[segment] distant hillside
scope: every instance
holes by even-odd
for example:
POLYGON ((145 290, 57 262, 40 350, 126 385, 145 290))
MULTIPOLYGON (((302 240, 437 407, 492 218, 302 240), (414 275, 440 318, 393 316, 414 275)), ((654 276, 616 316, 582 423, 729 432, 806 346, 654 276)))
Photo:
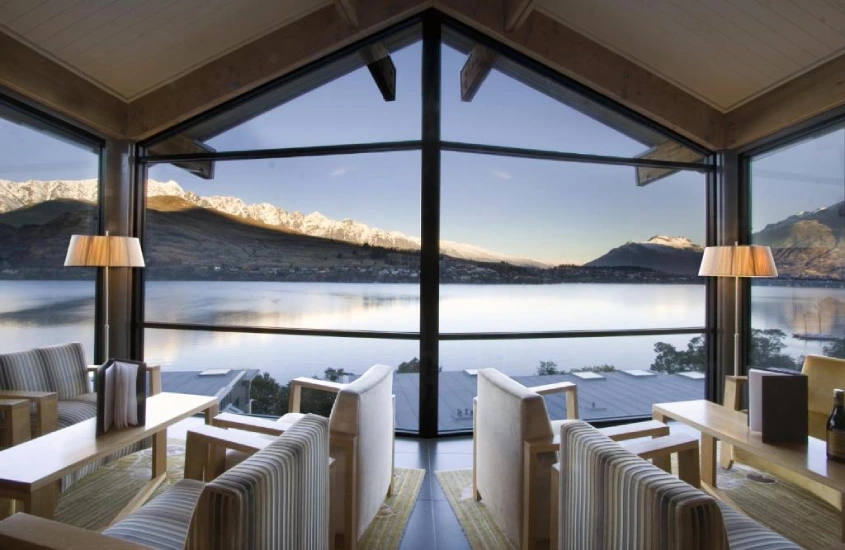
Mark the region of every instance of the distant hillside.
POLYGON ((842 202, 810 212, 803 212, 776 223, 771 224, 752 236, 752 242, 771 247, 780 276, 792 277, 845 279, 845 202, 842 202))
MULTIPOLYGON (((420 251, 421 238, 407 235, 400 232, 382 230, 351 219, 338 220, 329 218, 318 212, 307 214, 296 211, 288 211, 269 203, 246 204, 241 198, 226 196, 213 196, 203 197, 184 189, 175 181, 162 182, 148 180, 148 199, 170 198, 179 199, 190 206, 217 211, 243 219, 259 222, 265 225, 314 237, 320 237, 354 244, 408 251, 420 251)), ((85 202, 95 202, 97 195, 97 180, 70 180, 13 182, 0 179, 0 213, 10 212, 48 202, 67 200, 85 202)), ((551 267, 546 263, 529 258, 511 256, 468 244, 441 240, 441 251, 451 257, 482 262, 506 262, 515 265, 537 267, 551 267)))
POLYGON ((697 275, 699 268, 703 251, 702 247, 691 242, 688 238, 678 237, 655 236, 645 242, 628 242, 621 246, 613 249, 604 255, 586 264, 591 267, 619 267, 651 269, 656 271, 689 276, 697 275))
MULTIPOLYGON (((307 235, 211 209, 199 207, 178 196, 156 196, 148 200, 146 235, 147 243, 145 276, 151 280, 185 280, 408 283, 419 281, 420 256, 418 252, 363 245, 307 235)), ((96 208, 93 203, 63 200, 49 200, 35 205, 0 214, 0 279, 58 279, 91 278, 94 270, 63 267, 69 236, 74 233, 91 233, 96 208)), ((513 265, 505 262, 485 262, 455 258, 443 253, 440 260, 442 283, 495 284, 609 283, 701 283, 700 278, 663 274, 646 269, 569 266, 546 268, 513 265)))

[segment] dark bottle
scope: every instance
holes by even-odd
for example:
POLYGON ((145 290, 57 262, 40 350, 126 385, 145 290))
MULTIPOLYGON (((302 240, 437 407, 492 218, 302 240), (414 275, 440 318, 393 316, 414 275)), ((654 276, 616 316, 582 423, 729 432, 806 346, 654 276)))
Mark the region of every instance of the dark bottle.
POLYGON ((832 460, 845 463, 845 392, 841 389, 834 389, 834 405, 833 410, 827 422, 827 457, 832 460))

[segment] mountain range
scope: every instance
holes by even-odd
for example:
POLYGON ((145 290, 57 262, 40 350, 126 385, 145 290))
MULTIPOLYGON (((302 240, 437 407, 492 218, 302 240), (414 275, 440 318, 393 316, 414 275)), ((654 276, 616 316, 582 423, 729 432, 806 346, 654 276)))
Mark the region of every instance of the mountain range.
MULTIPOLYGON (((192 206, 209 209, 309 236, 320 237, 355 244, 400 250, 419 251, 421 246, 420 238, 372 227, 351 219, 333 220, 318 212, 307 214, 297 211, 288 211, 268 203, 247 204, 240 198, 228 196, 213 196, 203 197, 184 189, 175 181, 161 182, 149 179, 147 190, 148 199, 159 197, 177 197, 192 206)), ((90 202, 97 201, 97 180, 59 181, 41 181, 33 180, 20 183, 0 180, 0 214, 47 201, 60 199, 90 202)), ((547 263, 532 259, 507 255, 466 244, 443 240, 440 244, 441 253, 454 258, 486 262, 505 262, 515 265, 535 267, 551 267, 547 263)))
POLYGON ((685 237, 655 236, 645 242, 629 242, 619 247, 613 249, 604 255, 584 265, 594 267, 635 267, 660 270, 669 273, 685 275, 697 275, 703 253, 703 248, 685 237))
MULTIPOLYGON (((288 276, 322 281, 329 270, 357 280, 351 272, 363 268, 358 278, 372 281, 376 272, 388 280, 412 281, 418 278, 420 238, 371 227, 351 219, 334 220, 318 213, 290 212, 267 203, 249 204, 235 197, 216 196, 204 197, 183 189, 175 182, 148 182, 147 237, 156 243, 147 262, 163 278, 197 276, 223 277, 237 264, 239 276, 276 276, 281 265, 288 276), (354 262, 337 260, 357 256, 354 262)), ((649 282, 644 272, 661 272, 671 276, 696 277, 703 249, 684 237, 655 236, 645 242, 628 242, 583 265, 553 267, 535 260, 504 255, 468 244, 440 241, 445 279, 463 282, 551 282, 559 280, 615 280, 610 271, 623 269, 642 282, 649 282)), ((0 235, 5 249, 0 256, 0 268, 11 269, 24 257, 30 263, 41 257, 46 274, 64 253, 68 233, 90 233, 97 193, 96 180, 11 182, 0 179, 0 235)), ((844 202, 832 206, 798 214, 770 225, 753 236, 754 243, 771 245, 781 276, 845 280, 843 234, 844 202)))
POLYGON ((845 201, 830 206, 796 214, 778 222, 768 225, 752 236, 752 243, 771 246, 774 259, 780 276, 807 278, 822 278, 845 279, 845 201))

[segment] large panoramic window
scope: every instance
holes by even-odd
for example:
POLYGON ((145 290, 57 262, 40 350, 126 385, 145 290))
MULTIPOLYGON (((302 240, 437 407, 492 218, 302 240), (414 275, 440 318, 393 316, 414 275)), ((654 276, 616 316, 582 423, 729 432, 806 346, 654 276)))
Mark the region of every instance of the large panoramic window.
POLYGON ((805 355, 812 354, 845 358, 845 224, 845 126, 840 124, 813 136, 752 158, 750 164, 751 243, 771 246, 779 277, 770 279, 753 280, 751 295, 751 337, 748 362, 752 366, 773 366, 800 369, 805 355))
MULTIPOLYGON (((241 369, 261 371, 252 414, 284 413, 288 381, 299 376, 351 381, 376 363, 392 366, 398 430, 426 434, 470 430, 477 369, 494 367, 524 383, 572 379, 584 384, 583 416, 596 420, 648 415, 651 402, 704 395, 705 280, 696 276, 707 227, 707 153, 560 77, 540 70, 515 54, 491 50, 485 39, 470 39, 426 16, 421 24, 406 23, 282 79, 145 144, 147 168, 145 246, 144 355, 171 370, 241 369), (641 388, 630 407, 611 406, 623 387, 641 388)), ((559 418, 562 397, 548 399, 553 416, 559 418)), ((312 398, 313 411, 325 413, 326 401, 312 398)))
MULTIPOLYGON (((445 149, 441 156, 440 367, 440 431, 468 430, 477 369, 493 367, 529 386, 565 380, 578 383, 582 417, 593 420, 650 415, 651 403, 704 396, 705 280, 697 276, 706 234, 707 179, 704 171, 669 169, 636 165, 640 159, 700 162, 704 156, 487 48, 447 31, 442 51, 442 124, 445 149), (625 406, 619 406, 625 389, 637 395, 625 406), (641 330, 667 331, 665 335, 632 336, 641 330)), ((562 396, 546 398, 552 416, 565 414, 562 396)))
MULTIPOLYGON (((219 369, 260 370, 251 413, 275 415, 285 412, 288 381, 304 376, 349 382, 375 364, 387 364, 400 371, 418 388, 420 298, 421 50, 417 34, 412 29, 355 50, 245 102, 237 102, 177 134, 150 143, 146 185, 145 356, 172 371, 219 369), (205 158, 184 161, 156 162, 163 155, 197 153, 205 158), (259 395, 270 386, 278 397, 273 404, 259 395)), ((404 399, 397 414, 399 430, 418 430, 417 400, 404 399)), ((326 397, 304 395, 304 411, 328 413, 326 397)))
POLYGON ((54 344, 80 341, 84 346, 88 360, 94 362, 95 320, 95 268, 63 268, 71 234, 93 234, 98 230, 99 164, 100 146, 73 135, 41 118, 37 119, 0 99, 0 336, 0 352, 18 351, 54 344))

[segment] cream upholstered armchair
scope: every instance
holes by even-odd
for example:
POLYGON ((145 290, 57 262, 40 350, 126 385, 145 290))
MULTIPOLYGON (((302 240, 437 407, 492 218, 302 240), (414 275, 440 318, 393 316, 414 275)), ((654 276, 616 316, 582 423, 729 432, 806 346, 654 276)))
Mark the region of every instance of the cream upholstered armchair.
MULTIPOLYGON (((304 416, 299 412, 302 388, 308 388, 337 394, 329 419, 331 457, 335 460, 331 482, 331 532, 334 540, 341 534, 344 549, 354 549, 385 500, 392 493, 394 448, 394 427, 395 423, 392 367, 376 364, 351 383, 343 384, 308 378, 298 378, 291 381, 290 412, 275 421, 224 413, 217 416, 213 422, 215 426, 253 431, 271 435, 280 433, 304 416)), ((239 459, 236 453, 228 453, 227 464, 239 459)))
POLYGON ((123 520, 118 521, 100 534, 25 514, 18 514, 0 522, 0 548, 41 548, 47 550, 73 548, 98 548, 116 550, 151 548, 162 550, 329 550, 329 432, 327 419, 308 414, 292 426, 281 437, 270 439, 250 434, 206 426, 188 432, 185 478, 123 520), (250 454, 244 461, 214 479, 203 481, 208 475, 205 466, 209 448, 219 446, 235 448, 250 454))
POLYGON ((473 490, 475 499, 483 501, 488 510, 509 539, 523 549, 533 550, 538 542, 550 539, 549 522, 551 466, 556 462, 557 443, 555 436, 561 421, 551 422, 542 395, 561 392, 566 393, 567 416, 575 419, 578 415, 577 386, 569 381, 532 388, 525 387, 495 369, 478 370, 478 393, 474 401, 473 470, 473 490))

